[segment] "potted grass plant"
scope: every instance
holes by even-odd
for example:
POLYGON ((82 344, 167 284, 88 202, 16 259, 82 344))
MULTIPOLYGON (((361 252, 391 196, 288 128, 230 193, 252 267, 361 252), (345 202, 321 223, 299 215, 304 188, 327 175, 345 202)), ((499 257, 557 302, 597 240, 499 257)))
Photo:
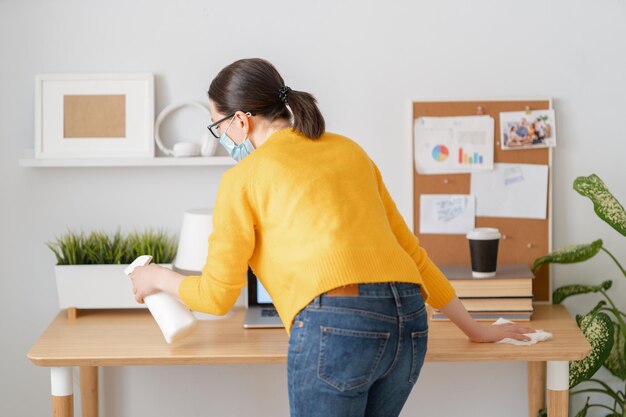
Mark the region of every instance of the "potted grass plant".
POLYGON ((125 235, 118 229, 112 236, 100 231, 93 231, 89 233, 68 231, 51 242, 46 243, 56 256, 55 274, 60 308, 94 309, 107 308, 145 308, 145 304, 140 304, 135 301, 132 291, 132 283, 124 273, 125 268, 138 256, 146 254, 151 255, 154 263, 170 268, 177 251, 176 237, 161 230, 148 229, 142 233, 135 231, 125 235))
MULTIPOLYGON (((582 360, 570 362, 569 370, 569 381, 570 395, 595 393, 599 395, 603 401, 590 403, 589 395, 582 409, 577 412, 576 417, 586 417, 591 408, 600 410, 600 415, 608 417, 626 417, 626 383, 623 390, 612 388, 607 382, 594 377, 598 370, 603 367, 623 383, 626 379, 626 315, 616 304, 614 300, 609 294, 613 281, 605 280, 600 285, 574 284, 557 288, 553 293, 553 303, 558 304, 570 297, 585 294, 598 294, 602 298, 586 315, 576 315, 576 321, 592 347, 592 351, 582 360)), ((580 194, 589 198, 593 203, 595 213, 618 232, 626 237, 626 211, 597 175, 593 174, 588 177, 578 177, 574 182, 574 189, 580 194)), ((590 259, 602 251, 612 260, 620 277, 626 278, 626 271, 615 255, 606 248, 602 240, 598 239, 590 243, 571 246, 558 250, 535 260, 533 267, 534 271, 543 264, 556 263, 576 263, 590 259)), ((546 409, 539 410, 539 416, 546 416, 546 409)), ((620 246, 622 257, 624 246, 620 246)), ((618 299, 624 299, 622 294, 618 299)))

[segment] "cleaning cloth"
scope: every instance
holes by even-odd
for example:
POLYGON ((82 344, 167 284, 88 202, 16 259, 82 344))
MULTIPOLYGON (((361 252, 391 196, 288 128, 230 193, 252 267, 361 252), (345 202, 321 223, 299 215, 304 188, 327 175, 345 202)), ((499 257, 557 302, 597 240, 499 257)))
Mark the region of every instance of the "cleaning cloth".
MULTIPOLYGON (((525 333, 523 334, 531 339, 527 341, 518 340, 511 338, 503 338, 495 343, 509 343, 515 345, 530 345, 535 344, 540 341, 545 341, 551 339, 553 335, 540 329, 536 329, 536 332, 532 333, 525 333)), ((501 317, 491 325, 497 325, 509 323, 514 323, 511 321, 501 317)))

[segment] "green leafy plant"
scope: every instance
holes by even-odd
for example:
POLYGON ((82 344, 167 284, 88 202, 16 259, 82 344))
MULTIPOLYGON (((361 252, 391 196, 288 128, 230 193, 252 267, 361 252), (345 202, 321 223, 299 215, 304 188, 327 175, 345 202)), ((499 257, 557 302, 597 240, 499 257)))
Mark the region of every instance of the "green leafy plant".
MULTIPOLYGON (((612 280, 605 280, 599 285, 574 284, 557 288, 553 293, 553 304, 559 304, 568 297, 584 294, 596 293, 603 297, 591 311, 584 315, 576 315, 576 322, 592 346, 592 351, 582 360, 570 362, 569 370, 570 389, 585 381, 592 383, 592 388, 580 389, 576 391, 569 391, 571 395, 593 392, 606 395, 613 403, 613 408, 600 404, 590 404, 588 396, 585 405, 575 417, 585 417, 591 407, 605 408, 611 412, 606 417, 626 417, 626 384, 623 391, 615 390, 603 381, 593 378, 594 374, 603 366, 622 381, 626 380, 626 314, 619 309, 608 294, 612 284, 612 280)), ((574 189, 580 194, 590 199, 593 203, 595 213, 602 219, 622 235, 626 237, 626 211, 597 175, 593 174, 587 177, 578 177, 574 182, 574 189)), ((542 265, 552 263, 575 263, 587 260, 604 251, 618 267, 622 274, 626 279, 626 271, 611 252, 603 246, 603 241, 599 239, 590 243, 566 247, 535 260, 533 267, 534 272, 542 265)), ((546 410, 539 410, 539 416, 546 416, 546 410)))
POLYGON ((78 232, 69 231, 58 237, 52 242, 46 242, 47 246, 52 250, 56 257, 58 265, 110 264, 129 264, 140 255, 147 254, 153 257, 153 263, 171 263, 175 256, 177 249, 176 237, 161 230, 149 229, 141 233, 134 231, 125 236, 118 229, 112 236, 100 231, 93 231, 88 234, 82 231, 78 232))
POLYGON ((177 246, 175 239, 169 236, 162 230, 156 231, 152 230, 148 230, 143 233, 131 232, 127 238, 128 252, 130 255, 130 262, 143 254, 150 254, 153 258, 153 263, 171 263, 176 254, 177 246))

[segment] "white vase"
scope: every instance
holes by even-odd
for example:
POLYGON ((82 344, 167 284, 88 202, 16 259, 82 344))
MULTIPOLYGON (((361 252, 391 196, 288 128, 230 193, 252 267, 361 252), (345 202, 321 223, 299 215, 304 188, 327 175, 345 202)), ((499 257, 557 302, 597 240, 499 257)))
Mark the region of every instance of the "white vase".
MULTIPOLYGON (((101 265, 55 265, 55 273, 59 304, 60 309, 72 308, 87 309, 146 308, 146 305, 137 303, 134 298, 132 282, 124 272, 128 264, 105 264, 101 265)), ((171 269, 171 264, 159 264, 162 266, 171 269)))

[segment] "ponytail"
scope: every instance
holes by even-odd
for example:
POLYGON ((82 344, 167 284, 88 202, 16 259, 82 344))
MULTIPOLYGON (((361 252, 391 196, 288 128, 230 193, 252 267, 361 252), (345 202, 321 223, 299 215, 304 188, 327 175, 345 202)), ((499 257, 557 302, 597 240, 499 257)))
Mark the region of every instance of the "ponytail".
POLYGON ((288 120, 293 117, 293 130, 311 139, 318 139, 325 132, 325 122, 314 97, 310 94, 305 92, 292 90, 286 86, 283 79, 273 65, 265 60, 257 58, 238 60, 221 70, 211 83, 208 94, 220 113, 229 114, 239 111, 243 111, 265 117, 272 121, 280 119, 288 120))
POLYGON ((291 90, 288 94, 286 101, 293 115, 293 129, 311 139, 318 139, 325 131, 325 121, 317 105, 317 101, 310 93, 291 90))

